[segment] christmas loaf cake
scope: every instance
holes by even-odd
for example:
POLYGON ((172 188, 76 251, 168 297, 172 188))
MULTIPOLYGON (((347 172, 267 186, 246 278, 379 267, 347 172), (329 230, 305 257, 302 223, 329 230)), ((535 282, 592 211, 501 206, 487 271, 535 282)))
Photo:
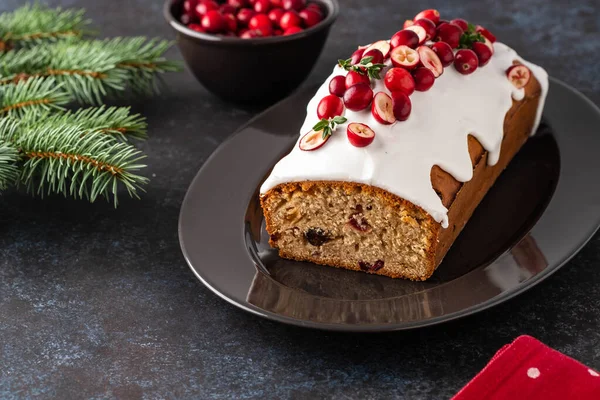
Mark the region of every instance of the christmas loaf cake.
POLYGON ((460 19, 442 23, 436 10, 425 10, 388 41, 383 40, 358 49, 349 60, 342 60, 308 105, 306 119, 296 146, 277 164, 261 187, 261 201, 271 245, 278 249, 281 257, 399 278, 425 280, 432 275, 484 196, 539 123, 548 87, 548 77, 543 69, 523 60, 510 47, 497 42, 489 31, 460 19))

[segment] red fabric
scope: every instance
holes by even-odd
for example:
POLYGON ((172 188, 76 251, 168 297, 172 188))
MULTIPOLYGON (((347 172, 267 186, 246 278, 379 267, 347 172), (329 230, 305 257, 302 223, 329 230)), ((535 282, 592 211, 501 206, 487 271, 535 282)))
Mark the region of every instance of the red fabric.
POLYGON ((567 399, 588 400, 600 400, 600 374, 584 365, 547 346, 530 336, 520 336, 512 343, 501 348, 494 356, 482 371, 457 394, 452 400, 507 400, 563 400, 567 399))

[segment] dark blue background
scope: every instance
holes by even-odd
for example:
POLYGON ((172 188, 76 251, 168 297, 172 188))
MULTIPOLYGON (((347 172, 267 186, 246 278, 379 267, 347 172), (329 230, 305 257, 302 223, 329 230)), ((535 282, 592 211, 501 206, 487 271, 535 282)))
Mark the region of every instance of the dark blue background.
MULTIPOLYGON (((456 322, 414 332, 364 335, 326 333, 284 326, 246 314, 213 295, 195 279, 180 253, 177 234, 178 210, 189 183, 206 158, 226 137, 260 110, 243 111, 212 97, 187 72, 166 77, 171 90, 156 99, 135 101, 134 110, 148 116, 151 138, 140 146, 149 154, 146 174, 153 179, 141 201, 124 199, 119 210, 103 203, 93 205, 59 198, 35 199, 11 191, 0 196, 0 398, 273 398, 384 398, 447 399, 481 369, 497 349, 520 334, 528 333, 590 366, 600 369, 600 236, 596 236, 573 261, 542 284, 506 304, 456 322)), ((576 7, 559 0, 489 0, 450 2, 373 1, 342 0, 342 12, 321 59, 305 85, 314 85, 326 77, 337 59, 350 53, 358 44, 389 36, 421 8, 438 7, 444 18, 463 17, 489 27, 501 40, 513 46, 522 56, 545 67, 554 76, 574 86, 600 105, 600 14, 597 0, 578 1, 576 7)), ((54 0, 53 5, 85 7, 103 35, 153 35, 175 37, 163 21, 160 0, 54 0)), ((0 12, 20 6, 22 0, 2 0, 0 12)), ((180 58, 175 48, 169 55, 180 58)))

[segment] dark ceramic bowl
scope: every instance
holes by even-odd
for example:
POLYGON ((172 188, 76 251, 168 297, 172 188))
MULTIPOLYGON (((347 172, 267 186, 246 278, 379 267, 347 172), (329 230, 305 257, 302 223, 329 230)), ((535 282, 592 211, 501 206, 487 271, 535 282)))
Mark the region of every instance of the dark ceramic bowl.
POLYGON ((320 5, 326 14, 324 19, 318 24, 295 35, 249 39, 244 39, 200 33, 188 28, 179 21, 181 10, 181 0, 167 0, 164 7, 164 15, 169 24, 175 29, 179 48, 189 68, 196 78, 209 90, 221 98, 238 103, 269 103, 283 98, 300 85, 306 78, 312 69, 322 50, 332 25, 339 13, 338 0, 311 0, 320 5))

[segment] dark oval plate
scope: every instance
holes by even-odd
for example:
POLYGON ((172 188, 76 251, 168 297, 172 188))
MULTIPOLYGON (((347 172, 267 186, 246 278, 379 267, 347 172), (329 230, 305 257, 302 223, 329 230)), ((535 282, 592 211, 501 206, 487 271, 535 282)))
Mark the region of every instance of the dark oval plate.
POLYGON ((305 115, 305 106, 315 90, 302 92, 276 105, 251 121, 217 150, 204 165, 191 184, 182 206, 179 223, 179 234, 182 251, 193 272, 210 289, 229 302, 245 310, 270 319, 301 326, 342 331, 383 331, 407 329, 431 325, 469 315, 505 301, 538 283, 566 263, 592 236, 600 224, 600 189, 595 183, 600 172, 596 159, 600 146, 600 136, 596 132, 600 122, 600 110, 581 93, 552 78, 543 121, 536 135, 529 140, 487 195, 432 278, 425 282, 413 282, 281 259, 269 246, 258 198, 260 184, 273 166, 294 144, 305 115))

